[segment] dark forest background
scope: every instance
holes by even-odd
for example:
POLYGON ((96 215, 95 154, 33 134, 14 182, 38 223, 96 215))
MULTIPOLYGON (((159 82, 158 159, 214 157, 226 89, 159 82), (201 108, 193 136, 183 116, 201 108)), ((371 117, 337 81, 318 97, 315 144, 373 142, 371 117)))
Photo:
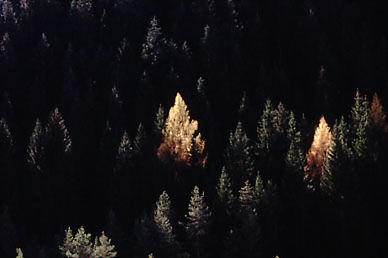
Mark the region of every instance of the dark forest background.
POLYGON ((66 229, 70 226, 75 233, 82 226, 95 237, 103 231, 112 241, 119 257, 171 257, 319 257, 384 257, 386 225, 387 211, 387 129, 375 121, 370 106, 374 92, 378 94, 382 107, 388 107, 388 7, 380 1, 327 0, 323 1, 259 0, 0 0, 0 257, 16 257, 15 248, 22 248, 25 257, 60 257, 66 229), (177 92, 181 94, 206 143, 207 162, 205 166, 174 167, 161 161, 156 154, 163 137, 162 129, 177 92), (316 182, 306 180, 307 167, 305 158, 322 114, 332 129, 337 152, 332 151, 325 161, 323 176, 316 182), (186 216, 191 195, 201 212, 186 216), (171 199, 171 212, 161 214, 169 219, 155 219, 157 211, 169 205, 171 199), (160 197, 163 204, 155 205, 160 197), (193 188, 199 186, 199 195, 193 188))

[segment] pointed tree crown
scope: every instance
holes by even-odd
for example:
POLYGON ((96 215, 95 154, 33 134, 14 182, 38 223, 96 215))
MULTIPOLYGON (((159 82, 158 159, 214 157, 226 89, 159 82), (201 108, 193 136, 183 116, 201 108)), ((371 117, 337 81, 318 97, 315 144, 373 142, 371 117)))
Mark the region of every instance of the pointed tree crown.
POLYGON ((330 128, 326 122, 325 118, 322 116, 320 120, 319 124, 315 131, 314 138, 311 146, 306 156, 307 163, 309 167, 311 172, 310 176, 315 177, 317 176, 320 177, 322 168, 330 147, 331 146, 332 136, 330 128))
MULTIPOLYGON (((170 109, 169 114, 166 120, 164 129, 162 131, 163 139, 158 151, 158 156, 162 161, 167 162, 171 159, 176 163, 185 164, 189 166, 192 165, 191 162, 192 153, 195 152, 197 156, 201 156, 203 154, 205 146, 205 141, 201 139, 201 133, 196 134, 198 129, 198 123, 196 120, 192 120, 189 115, 186 104, 179 93, 177 93, 174 106, 170 109)), ((206 162, 205 157, 199 162, 206 162)))

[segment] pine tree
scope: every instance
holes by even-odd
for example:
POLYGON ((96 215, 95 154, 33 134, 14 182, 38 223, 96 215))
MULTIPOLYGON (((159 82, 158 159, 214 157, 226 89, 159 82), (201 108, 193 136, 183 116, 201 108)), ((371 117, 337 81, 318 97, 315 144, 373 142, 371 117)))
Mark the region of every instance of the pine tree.
POLYGON ((206 162, 206 157, 204 153, 205 141, 201 139, 201 133, 196 134, 198 127, 198 121, 190 119, 189 112, 185 103, 179 93, 177 93, 174 106, 170 110, 165 125, 165 127, 162 132, 163 136, 163 140, 160 146, 159 146, 157 154, 160 160, 166 163, 184 164, 188 166, 193 165, 191 161, 193 152, 198 157, 203 157, 198 159, 200 164, 204 166, 206 162))
POLYGON ((203 254, 204 247, 209 226, 210 222, 211 213, 208 207, 205 202, 204 197, 204 193, 200 194, 199 189, 196 185, 192 193, 192 194, 188 208, 188 213, 189 214, 185 215, 186 220, 185 227, 188 239, 192 245, 193 250, 198 258, 203 254))
POLYGON ((255 181, 254 194, 253 193, 255 205, 257 208, 260 204, 262 197, 264 189, 263 181, 262 180, 260 174, 260 173, 258 170, 255 181))
POLYGON ((361 159, 366 157, 367 151, 368 139, 368 135, 370 124, 369 102, 366 96, 360 96, 358 89, 355 98, 355 102, 353 106, 351 111, 352 139, 352 148, 356 159, 361 159))
POLYGON ((144 257, 150 253, 155 253, 156 247, 156 246, 152 224, 152 223, 146 214, 143 214, 140 218, 136 219, 133 229, 134 246, 133 244, 134 257, 144 257))
POLYGON ((168 254, 172 255, 173 251, 177 246, 177 244, 171 223, 172 217, 171 202, 167 193, 163 191, 159 198, 159 200, 156 204, 156 209, 154 213, 154 222, 156 226, 157 231, 159 235, 160 243, 159 253, 162 254, 168 255, 168 254))
POLYGON ((252 148, 250 144, 250 140, 242 127, 242 123, 239 121, 234 132, 230 132, 228 144, 226 148, 225 155, 225 163, 227 171, 231 171, 233 172, 232 176, 234 185, 240 182, 247 179, 252 175, 254 168, 254 163, 252 155, 252 148))
POLYGON ((157 137, 161 139, 162 137, 162 132, 165 126, 165 121, 166 117, 164 109, 162 105, 159 105, 159 107, 156 114, 154 122, 154 132, 157 137))
POLYGON ((219 182, 216 188, 218 199, 220 202, 224 207, 228 215, 229 214, 230 215, 234 206, 235 198, 233 193, 231 181, 228 175, 225 167, 223 167, 222 170, 219 180, 219 182))
POLYGON ((249 180, 246 180, 243 186, 240 188, 239 193, 239 203, 242 211, 245 212, 255 212, 254 207, 254 190, 250 183, 249 184, 249 180))
POLYGON ((27 161, 30 165, 33 168, 38 172, 42 173, 45 168, 44 167, 44 143, 43 141, 44 133, 39 119, 37 119, 35 125, 34 129, 31 136, 30 135, 30 140, 29 144, 27 148, 27 161))
POLYGON ((273 116, 274 110, 270 100, 268 99, 267 99, 263 112, 263 113, 260 118, 257 129, 258 142, 257 143, 257 149, 260 151, 268 152, 270 149, 271 143, 271 139, 273 132, 272 126, 273 116))
POLYGON ((120 145, 119 145, 117 154, 116 159, 116 170, 124 170, 132 166, 133 164, 133 159, 132 161, 133 153, 133 148, 130 140, 126 131, 125 131, 121 139, 120 145))
POLYGON ((161 45, 166 44, 166 39, 162 37, 162 33, 161 29, 158 24, 158 20, 154 16, 153 18, 150 22, 150 26, 148 29, 145 43, 142 44, 142 48, 141 57, 152 65, 156 63, 158 60, 160 54, 161 46, 161 45))
POLYGON ((323 116, 322 116, 319 124, 315 131, 314 138, 311 146, 306 156, 307 163, 309 167, 309 170, 305 177, 314 187, 317 181, 319 182, 322 172, 323 165, 331 145, 332 139, 332 135, 330 129, 325 120, 323 116))
POLYGON ((133 142, 133 147, 134 153, 138 154, 142 152, 147 136, 146 134, 143 126, 142 123, 140 123, 137 129, 136 135, 133 142))
POLYGON ((284 106, 280 101, 276 109, 274 110, 272 120, 273 127, 278 134, 283 134, 287 126, 288 116, 289 116, 288 113, 289 113, 285 108, 284 106))
POLYGON ((50 115, 44 131, 44 144, 44 153, 45 165, 47 169, 52 170, 64 170, 68 165, 67 159, 72 149, 72 141, 70 137, 70 134, 66 126, 63 118, 61 114, 57 107, 50 115))
POLYGON ((65 232, 66 235, 62 245, 59 247, 59 251, 60 249, 62 255, 68 257, 80 257, 91 258, 93 253, 93 249, 91 241, 91 234, 86 233, 84 227, 83 229, 82 225, 74 236, 70 227, 65 232))
POLYGON ((104 232, 101 233, 103 234, 99 237, 98 242, 97 242, 97 238, 96 241, 97 243, 92 247, 94 248, 92 257, 95 258, 105 258, 116 257, 117 253, 114 249, 115 249, 115 246, 111 244, 111 239, 107 238, 104 232))

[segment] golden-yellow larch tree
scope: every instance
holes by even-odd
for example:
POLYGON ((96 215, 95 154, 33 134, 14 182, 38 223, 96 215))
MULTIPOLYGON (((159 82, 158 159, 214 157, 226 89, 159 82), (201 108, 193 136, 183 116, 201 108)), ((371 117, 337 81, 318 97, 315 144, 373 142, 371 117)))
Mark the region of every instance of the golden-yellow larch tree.
POLYGON ((311 147, 306 155, 306 159, 309 169, 306 178, 311 181, 319 181, 320 177, 322 173, 322 169, 327 155, 328 155, 330 146, 331 146, 332 136, 330 129, 323 115, 320 120, 319 124, 315 131, 314 138, 311 147))
POLYGON ((158 149, 157 154, 160 160, 161 160, 165 163, 173 163, 177 165, 183 164, 189 166, 193 165, 194 160, 204 167, 206 160, 206 155, 204 155, 205 141, 201 139, 201 134, 197 132, 198 128, 198 122, 190 118, 185 102, 179 93, 177 93, 175 100, 174 106, 169 110, 169 114, 166 120, 164 129, 162 131, 163 138, 161 144, 158 149))
POLYGON ((386 115, 383 111, 383 108, 378 97, 377 93, 374 93, 374 94, 370 109, 370 115, 372 124, 376 127, 382 129, 386 132, 388 132, 388 124, 386 121, 386 115))

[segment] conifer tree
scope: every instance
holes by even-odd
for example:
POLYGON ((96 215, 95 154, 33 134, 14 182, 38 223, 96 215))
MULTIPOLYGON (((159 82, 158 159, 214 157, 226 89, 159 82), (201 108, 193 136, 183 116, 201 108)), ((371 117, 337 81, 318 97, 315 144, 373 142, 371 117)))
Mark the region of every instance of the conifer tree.
POLYGON ((288 113, 289 113, 285 108, 284 106, 280 101, 276 109, 274 110, 273 115, 274 113, 272 120, 273 127, 277 133, 282 134, 283 134, 287 126, 288 116, 289 116, 288 113))
POLYGON ((116 159, 116 170, 124 170, 133 165, 132 161, 133 153, 133 148, 130 140, 126 131, 125 131, 121 139, 120 145, 119 145, 117 154, 116 159))
POLYGON ((165 121, 166 117, 164 109, 162 105, 159 105, 159 107, 156 114, 154 122, 154 131, 156 136, 161 139, 162 137, 162 132, 165 126, 165 121))
POLYGON ((232 187, 231 181, 226 170, 225 166, 224 166, 221 173, 218 184, 216 188, 218 199, 222 204, 226 210, 227 214, 231 214, 234 205, 235 199, 233 192, 232 187))
POLYGON ((44 166, 44 143, 43 141, 44 133, 39 119, 37 119, 35 125, 34 129, 31 136, 30 135, 30 140, 29 144, 27 148, 27 161, 30 165, 33 168, 38 172, 43 172, 44 166))
POLYGON ((201 134, 196 132, 198 129, 198 122, 195 120, 191 120, 187 107, 180 94, 177 93, 174 106, 170 109, 169 114, 166 120, 165 127, 162 132, 163 136, 163 140, 157 152, 159 159, 166 163, 184 164, 188 166, 192 165, 192 158, 193 152, 198 158, 199 165, 204 166, 206 162, 206 157, 204 151, 205 145, 205 141, 201 139, 201 134))
POLYGON ((371 121, 374 127, 381 129, 384 131, 388 132, 388 124, 386 121, 386 115, 383 111, 383 108, 378 97, 377 93, 374 93, 373 98, 369 112, 370 112, 371 121))
POLYGON ((211 213, 208 206, 206 204, 204 198, 204 193, 200 194, 199 187, 195 186, 192 194, 188 208, 188 213, 189 214, 185 215, 186 220, 185 227, 188 238, 193 248, 194 252, 198 258, 204 255, 204 247, 209 228, 211 213))
POLYGON ((133 147, 134 153, 138 154, 141 153, 145 143, 147 136, 146 134, 143 126, 142 123, 140 123, 137 129, 136 135, 133 142, 133 147))
POLYGON ((159 198, 159 200, 156 204, 156 209, 154 213, 154 221, 158 234, 159 234, 160 244, 159 250, 160 254, 168 255, 168 254, 172 255, 173 251, 177 248, 177 244, 171 223, 172 223, 172 219, 171 202, 167 193, 163 191, 159 198))
POLYGON ((62 255, 68 257, 82 257, 91 258, 93 253, 93 249, 91 241, 91 234, 85 232, 85 229, 81 226, 75 235, 74 236, 70 227, 65 231, 65 235, 66 235, 62 245, 59 247, 59 251, 60 249, 62 255))
POLYGON ((161 29, 158 24, 156 17, 152 17, 154 18, 150 21, 150 26, 147 32, 146 40, 145 43, 143 43, 142 47, 142 51, 141 55, 142 59, 146 60, 150 60, 151 64, 152 64, 157 61, 158 55, 158 41, 159 41, 162 34, 161 29))
POLYGON ((306 156, 307 163, 309 167, 308 175, 306 174, 305 178, 314 185, 318 182, 321 176, 322 172, 323 165, 331 145, 332 139, 332 135, 330 129, 325 120, 323 115, 320 120, 319 124, 315 131, 314 138, 311 146, 306 156))
POLYGON ((263 181, 262 180, 260 174, 260 173, 258 170, 255 181, 254 194, 254 199, 255 205, 257 208, 260 204, 262 197, 264 189, 263 181))
POLYGON ((352 140, 352 148, 356 159, 365 158, 367 150, 368 140, 368 135, 370 124, 369 102, 366 96, 361 96, 357 88, 357 90, 355 98, 355 102, 351 110, 352 140))
POLYGON ((252 186, 249 181, 250 180, 246 180, 243 186, 240 188, 239 193, 239 203, 241 208, 243 212, 255 212, 254 207, 254 190, 252 186))
POLYGON ((154 238, 154 234, 151 220, 145 215, 147 214, 143 214, 140 218, 136 219, 133 229, 134 246, 133 244, 134 257, 144 257, 150 253, 155 253, 156 248, 156 244, 154 238))
POLYGON ((102 234, 98 239, 98 243, 96 238, 96 242, 93 247, 93 253, 92 257, 95 258, 105 258, 116 257, 117 253, 114 249, 115 249, 115 246, 111 244, 111 239, 110 239, 106 236, 104 232, 102 232, 102 234))
POLYGON ((269 99, 267 99, 265 105, 263 112, 258 123, 257 132, 258 140, 257 145, 257 149, 260 151, 268 152, 270 149, 271 143, 271 139, 273 132, 272 125, 274 109, 269 99))
POLYGON ((48 169, 61 169, 63 170, 66 165, 67 167, 67 160, 68 156, 71 152, 72 148, 72 141, 70 137, 70 134, 66 126, 63 118, 61 114, 58 110, 58 108, 55 108, 50 115, 44 131, 44 152, 45 162, 48 169))
POLYGON ((252 155, 252 148, 250 144, 250 140, 242 127, 242 123, 239 121, 234 132, 230 132, 228 144, 226 148, 225 155, 225 163, 227 171, 231 171, 233 172, 232 176, 234 184, 238 184, 240 182, 247 179, 252 175, 254 168, 254 163, 252 155))

